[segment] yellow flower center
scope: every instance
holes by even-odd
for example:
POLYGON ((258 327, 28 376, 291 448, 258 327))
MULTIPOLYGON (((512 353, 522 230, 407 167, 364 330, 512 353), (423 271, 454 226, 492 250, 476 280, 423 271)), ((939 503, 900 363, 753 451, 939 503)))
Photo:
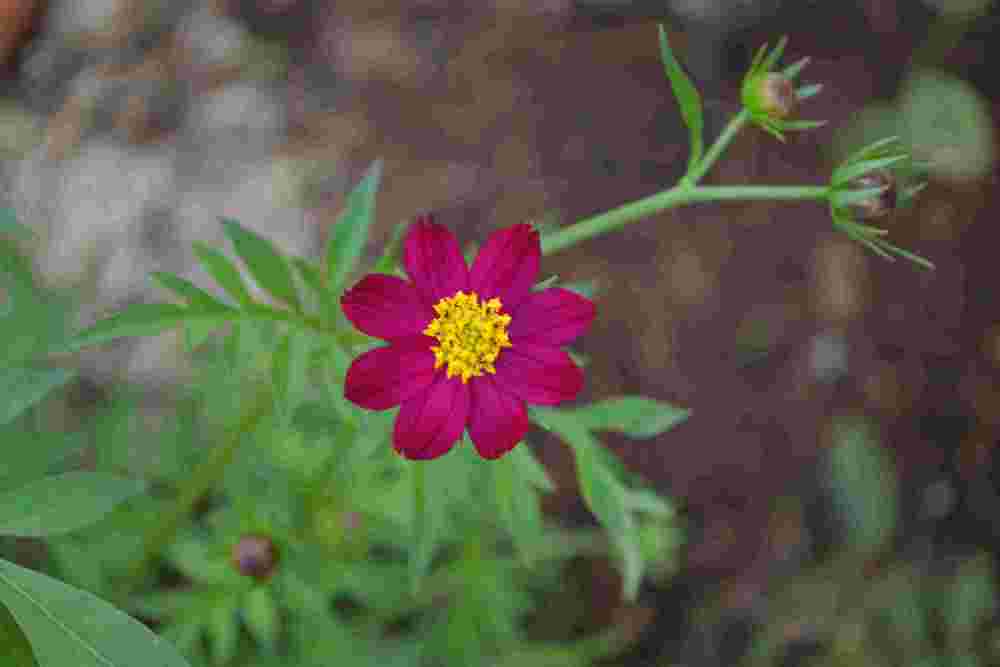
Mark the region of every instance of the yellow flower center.
POLYGON ((440 344, 431 348, 435 355, 435 369, 447 365, 446 377, 461 376, 462 383, 467 383, 469 378, 482 375, 484 371, 492 374, 496 372, 494 364, 502 348, 512 346, 507 334, 507 327, 511 320, 510 315, 500 314, 501 302, 497 297, 481 303, 477 294, 459 291, 453 296, 439 300, 433 307, 437 315, 424 330, 424 334, 436 338, 440 344))

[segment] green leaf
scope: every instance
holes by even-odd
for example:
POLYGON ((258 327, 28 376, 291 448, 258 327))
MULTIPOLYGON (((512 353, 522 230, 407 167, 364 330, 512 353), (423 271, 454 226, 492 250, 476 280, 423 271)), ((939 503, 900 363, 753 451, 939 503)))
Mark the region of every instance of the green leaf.
POLYGON ((38 667, 30 644, 23 631, 5 606, 0 603, 0 650, 3 654, 5 667, 38 667))
POLYGON ((793 79, 798 76, 801 72, 812 60, 808 57, 803 57, 803 58, 790 65, 783 70, 782 73, 787 79, 793 79))
POLYGON ((865 553, 874 553, 886 545, 894 533, 897 513, 897 485, 895 473, 871 425, 864 421, 843 419, 833 423, 832 444, 828 451, 827 472, 834 503, 847 527, 846 541, 856 550, 865 553))
POLYGON ((836 185, 846 184, 855 179, 863 175, 876 170, 888 168, 909 159, 909 155, 904 154, 880 158, 846 164, 836 169, 833 176, 833 183, 836 185))
POLYGON ((688 172, 700 161, 703 151, 703 124, 702 105, 700 95, 672 53, 664 26, 659 24, 659 40, 661 59, 674 94, 677 98, 683 120, 689 131, 690 151, 688 162, 688 172))
POLYGON ((229 307, 186 279, 171 273, 163 272, 154 272, 150 276, 164 288, 172 292, 197 310, 211 311, 229 309, 229 307))
POLYGON ((761 69, 767 71, 771 71, 783 54, 788 42, 787 36, 782 36, 773 51, 772 51, 761 61, 760 66, 761 69))
POLYGON ((25 411, 45 398, 52 390, 65 384, 75 377, 74 371, 56 367, 10 366, 0 370, 0 424, 11 422, 25 411))
POLYGON ((237 624, 236 605, 232 599, 221 600, 211 610, 208 621, 207 631, 211 641, 212 654, 217 664, 224 665, 229 663, 235 656, 237 650, 239 637, 239 628, 237 624))
POLYGON ((799 101, 808 99, 817 95, 823 90, 823 84, 812 84, 810 85, 806 85, 801 87, 796 90, 796 95, 799 101))
POLYGON ((242 610, 242 616, 250 633, 261 646, 268 650, 272 649, 278 637, 279 627, 278 609, 269 588, 261 585, 252 589, 245 598, 242 610))
POLYGON ((614 472, 604 464, 601 444, 577 418, 573 413, 547 408, 533 408, 530 412, 533 419, 541 419, 550 428, 558 433, 573 449, 581 492, 586 505, 609 534, 621 560, 623 583, 623 596, 633 601, 637 595, 643 572, 643 561, 640 549, 637 527, 629 510, 628 490, 615 476, 614 472))
POLYGON ((954 645, 961 646, 972 639, 972 635, 980 624, 986 622, 993 616, 996 603, 994 597, 994 583, 990 557, 984 554, 976 558, 965 562, 959 567, 948 591, 942 611, 950 639, 954 645))
POLYGON ((276 298, 298 311, 302 310, 301 304, 289 264, 270 241, 244 227, 237 220, 222 218, 222 222, 226 236, 230 239, 237 253, 244 262, 251 275, 260 287, 276 298))
POLYGON ((553 275, 535 284, 532 288, 532 292, 538 292, 553 286, 557 283, 558 279, 558 275, 553 275))
POLYGON ((537 490, 527 478, 521 476, 518 464, 510 454, 499 461, 494 462, 490 467, 493 484, 494 496, 501 522, 513 538, 516 547, 526 561, 530 561, 533 550, 543 537, 543 525, 537 490))
POLYGON ((193 245, 194 252, 202 266, 223 290, 238 304, 242 306, 254 303, 252 297, 238 269, 225 255, 216 249, 197 240, 193 245))
POLYGON ((398 267, 403 236, 406 230, 406 225, 398 224, 393 227, 390 237, 383 250, 381 255, 373 267, 373 272, 380 273, 391 274, 398 267))
POLYGON ((691 411, 668 403, 640 396, 624 396, 600 401, 588 406, 576 409, 573 413, 583 426, 592 430, 608 430, 619 431, 633 438, 650 438, 660 434, 687 419, 691 411))
POLYGON ((176 650, 140 623, 93 595, 9 562, 0 560, 0 599, 9 609, 31 643, 40 667, 167 667, 188 667, 187 663, 176 650))
POLYGON ((16 211, 12 208, 8 207, 0 208, 0 234, 6 235, 20 241, 29 242, 34 240, 34 235, 28 227, 20 223, 17 219, 16 211))
POLYGON ((272 380, 277 414, 282 424, 288 424, 297 408, 305 398, 307 383, 308 363, 311 350, 311 337, 303 333, 291 331, 283 336, 275 349, 272 368, 272 380))
POLYGON ((630 509, 657 517, 670 518, 676 516, 676 511, 671 503, 657 494, 653 491, 648 489, 628 489, 627 494, 626 503, 630 509))
POLYGON ((120 502, 143 491, 145 486, 142 482, 99 473, 71 472, 38 480, 16 490, 0 495, 0 534, 22 537, 37 537, 64 534, 98 521, 107 514, 120 502))
POLYGON ((325 322, 333 322, 339 310, 331 292, 327 288, 326 279, 319 268, 315 263, 305 259, 296 257, 291 260, 306 286, 310 288, 316 296, 319 308, 325 322))
POLYGON ((331 292, 336 295, 341 292, 347 279, 356 267, 361 256, 368 238, 370 228, 375 219, 375 199, 382 173, 382 161, 377 159, 370 167, 359 183, 347 197, 344 211, 340 215, 332 228, 327 246, 326 268, 331 292))
POLYGON ((51 468, 78 453, 85 447, 85 434, 79 432, 68 434, 48 430, 23 428, 21 424, 12 424, 0 430, 0 442, 4 442, 7 448, 0 460, 0 493, 7 492, 44 476, 51 468))
POLYGON ((187 321, 212 321, 220 325, 234 316, 235 311, 228 308, 222 310, 202 311, 171 304, 148 304, 143 303, 131 305, 105 319, 99 321, 87 329, 74 335, 65 345, 65 351, 72 351, 124 337, 157 335, 169 329, 174 328, 187 321))
POLYGON ((512 450, 506 458, 510 458, 515 464, 518 475, 524 478, 534 486, 546 492, 552 492, 556 488, 544 467, 537 459, 527 443, 521 443, 512 450))

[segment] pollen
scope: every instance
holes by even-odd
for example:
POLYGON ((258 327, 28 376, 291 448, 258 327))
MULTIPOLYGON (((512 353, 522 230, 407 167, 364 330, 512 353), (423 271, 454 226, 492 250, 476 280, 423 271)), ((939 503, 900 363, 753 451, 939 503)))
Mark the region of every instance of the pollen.
POLYGON ((454 295, 440 300, 433 306, 436 316, 424 330, 424 334, 436 338, 439 344, 431 347, 435 357, 435 369, 446 366, 446 377, 460 376, 463 383, 467 383, 470 378, 488 373, 495 374, 496 370, 494 364, 502 349, 512 346, 506 331, 512 317, 501 313, 502 304, 497 297, 482 302, 476 293, 459 291, 454 295))

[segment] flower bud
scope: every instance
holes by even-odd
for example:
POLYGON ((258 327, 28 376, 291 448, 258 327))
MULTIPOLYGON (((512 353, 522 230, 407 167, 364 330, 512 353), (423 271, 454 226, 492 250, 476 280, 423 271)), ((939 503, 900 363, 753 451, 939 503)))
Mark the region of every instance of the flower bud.
POLYGON ((776 72, 766 72, 749 78, 745 81, 742 91, 742 100, 745 107, 755 116, 763 116, 773 120, 780 120, 789 117, 797 106, 798 98, 794 84, 788 77, 776 72))
POLYGON ((854 218, 862 220, 874 220, 884 217, 893 211, 897 205, 897 192, 896 181, 891 171, 881 169, 864 174, 850 181, 849 186, 851 190, 864 190, 878 188, 884 188, 881 192, 859 201, 850 204, 849 208, 854 218))
POLYGON ((231 553, 231 562, 240 574, 262 581, 268 580, 275 570, 279 559, 279 554, 276 546, 271 538, 263 535, 248 534, 241 537, 233 547, 231 553))

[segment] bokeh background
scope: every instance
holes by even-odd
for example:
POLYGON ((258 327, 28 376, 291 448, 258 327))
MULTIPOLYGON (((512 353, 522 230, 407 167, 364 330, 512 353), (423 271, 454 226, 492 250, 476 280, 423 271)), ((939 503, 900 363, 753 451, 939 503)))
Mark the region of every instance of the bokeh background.
MULTIPOLYGON (((815 203, 737 203, 692 206, 655 217, 544 260, 544 274, 597 282, 598 320, 579 348, 590 360, 585 398, 641 393, 689 407, 693 418, 653 441, 609 440, 619 457, 683 506, 687 544, 679 574, 644 589, 638 606, 622 607, 617 576, 609 563, 588 560, 568 574, 559 621, 583 633, 614 623, 634 623, 636 640, 619 664, 729 665, 757 654, 764 664, 987 664, 1000 656, 992 572, 1000 535, 996 445, 1000 434, 1000 325, 996 169, 1000 12, 990 0, 860 0, 820 2, 769 0, 512 0, 385 2, 366 0, 1 0, 0 49, 4 75, 0 110, 0 195, 39 236, 34 256, 48 282, 81 293, 81 325, 128 303, 159 298, 147 277, 152 270, 170 270, 210 287, 195 267, 190 241, 223 242, 218 216, 235 217, 290 252, 317 257, 349 188, 374 158, 385 160, 371 255, 376 256, 393 227, 427 211, 470 243, 495 228, 532 219, 561 225, 665 188, 681 177, 686 159, 686 133, 657 55, 656 23, 666 22, 675 50, 704 95, 709 137, 738 109, 740 78, 759 44, 789 35, 786 61, 812 56, 802 80, 826 86, 802 107, 803 117, 827 119, 827 126, 778 143, 758 130, 745 131, 709 177, 709 183, 822 184, 839 158, 866 141, 898 133, 930 167, 926 191, 888 221, 892 241, 933 260, 936 271, 876 258, 832 228, 828 211, 815 203), (902 608, 928 626, 920 631, 891 615, 902 608), (957 632, 949 619, 969 609, 972 619, 957 632)), ((168 337, 126 341, 85 355, 84 399, 121 380, 145 383, 151 395, 186 376, 183 345, 168 337)), ((535 445, 560 487, 545 509, 569 522, 591 521, 576 493, 571 457, 559 442, 538 437, 535 445)))

